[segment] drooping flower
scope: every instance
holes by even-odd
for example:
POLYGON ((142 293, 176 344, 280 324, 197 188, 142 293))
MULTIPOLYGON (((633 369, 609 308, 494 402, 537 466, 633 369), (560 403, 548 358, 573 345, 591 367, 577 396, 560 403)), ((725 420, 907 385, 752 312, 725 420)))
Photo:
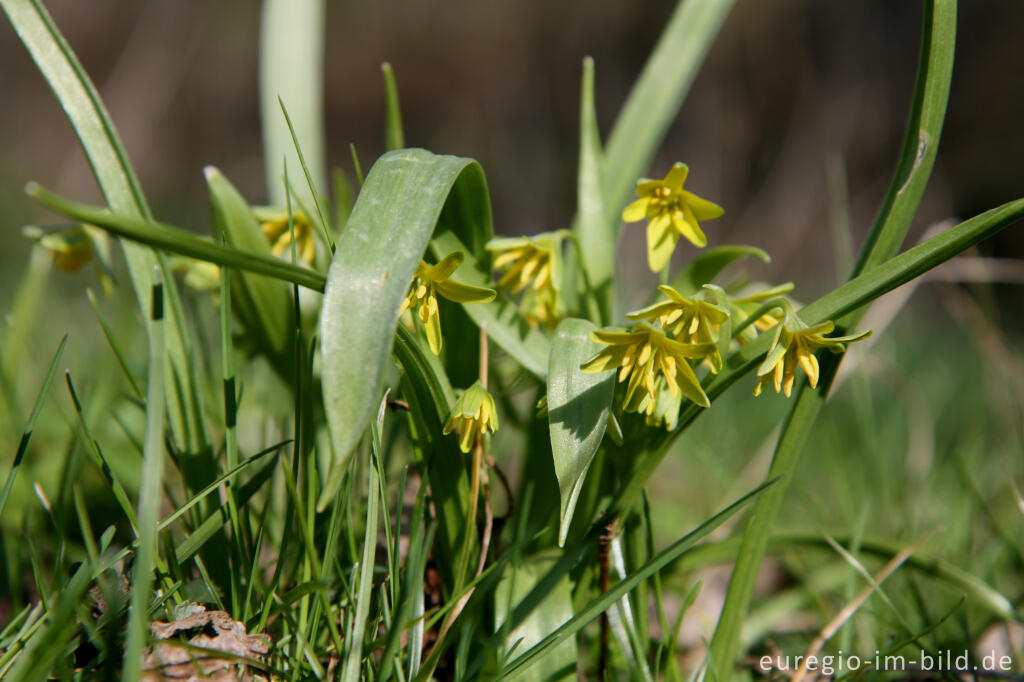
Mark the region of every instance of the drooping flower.
POLYGON ((545 325, 554 327, 561 317, 559 290, 559 284, 561 275, 560 250, 561 239, 557 234, 546 233, 530 237, 493 239, 486 248, 494 254, 492 268, 498 278, 497 287, 514 295, 525 291, 520 303, 520 312, 532 326, 545 325))
POLYGON ((292 226, 289 227, 288 212, 272 207, 254 207, 253 214, 260 223, 260 228, 272 247, 272 251, 275 256, 291 259, 292 230, 294 230, 295 243, 298 257, 307 263, 312 264, 315 257, 315 241, 314 226, 306 214, 302 211, 292 211, 292 226))
POLYGON ((711 344, 716 346, 714 351, 707 356, 712 370, 717 373, 722 368, 722 357, 717 347, 722 324, 729 320, 729 312, 720 306, 697 297, 688 299, 671 287, 662 285, 657 288, 670 299, 627 314, 628 319, 653 321, 657 320, 665 331, 669 333, 678 341, 686 343, 711 344))
POLYGON ((583 372, 593 373, 617 369, 619 382, 629 379, 623 405, 625 409, 635 411, 642 402, 641 387, 651 402, 657 399, 657 376, 663 377, 670 392, 674 397, 681 393, 698 405, 708 407, 710 403, 689 363, 690 359, 702 358, 714 351, 714 344, 689 344, 670 339, 661 331, 647 324, 642 324, 634 330, 621 332, 596 330, 591 333, 592 340, 609 346, 580 366, 583 372))
POLYGON ((470 453, 477 439, 488 432, 493 433, 499 428, 499 422, 493 398, 478 380, 458 398, 452 408, 448 419, 442 432, 446 435, 454 431, 458 433, 460 449, 465 453, 470 453))
POLYGON ((400 314, 411 308, 415 308, 418 316, 424 327, 429 345, 435 355, 440 353, 442 346, 440 319, 436 294, 455 302, 464 303, 481 303, 493 300, 496 294, 494 290, 465 284, 451 280, 451 276, 464 260, 465 256, 462 251, 455 251, 445 257, 441 262, 432 266, 422 260, 418 266, 407 295, 402 303, 400 314))
POLYGON ((684 236, 697 247, 702 248, 707 245, 707 239, 700 227, 699 221, 713 219, 723 215, 724 209, 683 189, 689 170, 687 164, 677 162, 662 180, 643 179, 636 184, 639 198, 627 206, 622 213, 622 219, 626 222, 636 222, 647 218, 647 239, 649 266, 653 272, 660 272, 668 263, 680 236, 684 236))
POLYGON ((760 395, 765 386, 772 385, 776 392, 782 392, 789 398, 795 381, 797 366, 802 368, 812 389, 816 387, 819 376, 819 364, 814 352, 821 348, 826 348, 834 353, 843 353, 846 349, 845 344, 858 341, 870 336, 871 330, 852 335, 828 338, 824 335, 833 332, 835 325, 831 320, 809 327, 794 313, 789 312, 783 322, 776 323, 773 342, 764 360, 757 370, 757 382, 754 389, 754 396, 760 395))

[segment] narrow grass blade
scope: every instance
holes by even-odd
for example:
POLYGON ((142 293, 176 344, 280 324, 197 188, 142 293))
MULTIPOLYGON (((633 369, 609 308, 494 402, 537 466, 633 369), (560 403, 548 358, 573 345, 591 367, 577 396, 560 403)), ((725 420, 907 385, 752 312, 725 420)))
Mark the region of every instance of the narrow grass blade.
POLYGON ((564 546, 577 501, 588 470, 604 435, 615 386, 615 373, 584 373, 579 367, 597 353, 601 347, 590 339, 590 334, 596 327, 588 321, 568 318, 559 324, 551 344, 547 388, 551 449, 560 492, 559 546, 564 546))
POLYGON ((628 578, 616 584, 604 594, 590 602, 571 619, 510 663, 504 672, 510 679, 536 662, 554 647, 573 635, 595 619, 604 611, 635 588, 640 583, 653 575, 688 551, 697 543, 772 485, 775 481, 769 481, 749 492, 707 520, 695 529, 667 547, 641 567, 628 578))
POLYGON ((665 28, 616 121, 607 141, 604 159, 604 197, 606 217, 611 225, 621 226, 620 215, 639 177, 645 174, 663 138, 674 119, 712 42, 735 0, 681 0, 665 28))
POLYGON ((386 115, 385 136, 385 148, 389 151, 405 148, 405 142, 397 84, 392 66, 385 61, 381 67, 385 88, 386 115))
MULTIPOLYGON (((366 524, 364 542, 359 571, 359 581, 357 589, 355 619, 349 636, 346 640, 346 655, 341 679, 345 682, 357 682, 361 679, 360 670, 363 654, 363 642, 368 620, 373 581, 379 519, 380 486, 377 469, 372 460, 368 470, 366 524)), ((372 448, 379 454, 381 447, 380 428, 386 405, 382 402, 380 406, 380 417, 371 424, 372 448)))
POLYGON ((260 25, 259 74, 260 108, 263 137, 267 195, 273 205, 284 206, 286 202, 286 190, 280 174, 282 158, 293 169, 299 165, 292 133, 281 113, 280 100, 287 104, 295 136, 307 154, 306 163, 315 186, 326 187, 325 139, 323 113, 325 6, 324 0, 266 0, 262 5, 260 25))
POLYGON ((110 327, 91 289, 87 289, 87 297, 95 313, 103 331, 105 337, 116 357, 119 365, 127 378, 135 396, 141 400, 145 398, 139 383, 135 377, 129 366, 120 343, 117 339, 113 331, 110 327))
POLYGON ((2 518, 3 511, 10 491, 13 485, 16 475, 26 453, 36 421, 43 407, 45 400, 66 346, 68 338, 65 334, 60 343, 39 391, 27 422, 21 436, 18 447, 12 462, 11 468, 7 476, 3 489, 0 493, 0 518, 2 518))
MULTIPOLYGON (((448 198, 463 175, 481 175, 479 167, 470 159, 435 155, 424 150, 401 150, 385 154, 375 163, 362 188, 346 228, 342 234, 329 271, 321 318, 324 405, 333 444, 340 459, 332 465, 342 468, 362 434, 376 406, 399 317, 400 306, 448 198)), ((322 496, 318 504, 321 508, 328 502, 322 496)))
POLYGON ((308 268, 297 266, 277 258, 248 253, 237 249, 216 244, 185 230, 161 223, 113 214, 92 206, 66 200, 34 183, 27 183, 25 190, 29 196, 52 209, 71 218, 97 226, 121 237, 170 252, 279 279, 318 291, 323 291, 327 281, 324 275, 308 268))
POLYGON ((573 228, 578 238, 585 296, 593 306, 584 306, 597 325, 608 324, 615 316, 615 286, 616 232, 618 220, 613 221, 608 219, 604 204, 602 173, 602 154, 594 98, 594 63, 591 57, 583 59, 580 100, 580 129, 577 186, 577 212, 573 228))
POLYGON ((153 569, 157 558, 157 527, 161 497, 161 485, 164 455, 164 368, 166 360, 163 345, 164 296, 160 271, 155 269, 153 275, 150 333, 151 337, 147 394, 146 433, 139 496, 139 548, 135 556, 131 594, 131 608, 123 662, 122 680, 133 682, 139 678, 142 652, 148 631, 149 607, 152 596, 153 569))
MULTIPOLYGON (((318 186, 324 186, 326 182, 319 182, 315 180, 306 163, 302 145, 283 100, 279 100, 281 109, 291 135, 295 150, 298 156, 298 161, 307 182, 307 187, 317 211, 316 215, 309 216, 317 226, 326 245, 333 254, 336 245, 330 230, 330 224, 327 217, 330 213, 323 196, 319 193, 318 186)), ((301 206, 309 203, 300 196, 296 196, 297 203, 301 206)), ((294 189, 287 183, 289 191, 294 193, 294 189)))

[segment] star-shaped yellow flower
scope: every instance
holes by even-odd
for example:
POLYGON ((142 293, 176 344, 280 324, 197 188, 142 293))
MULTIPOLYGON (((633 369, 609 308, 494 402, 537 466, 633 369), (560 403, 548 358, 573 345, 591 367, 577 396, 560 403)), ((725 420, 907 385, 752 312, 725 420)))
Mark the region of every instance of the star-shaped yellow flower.
POLYGON ((527 290, 520 303, 520 311, 531 325, 555 326, 560 318, 559 282, 560 278, 560 239, 550 232, 532 237, 493 239, 486 248, 495 254, 491 269, 499 276, 497 287, 514 295, 527 290))
POLYGON ((785 320, 775 326, 773 343, 764 360, 757 370, 757 382, 754 389, 754 396, 760 395, 765 386, 772 385, 776 392, 782 392, 789 398, 795 381, 797 366, 801 367, 807 376, 810 386, 815 389, 819 376, 819 362, 813 353, 820 348, 826 348, 835 354, 845 352, 845 344, 858 341, 870 336, 870 330, 854 335, 828 338, 824 336, 834 330, 834 322, 828 321, 809 327, 794 314, 790 313, 785 320))
MULTIPOLYGON (((696 297, 688 299, 671 287, 662 285, 657 288, 670 299, 627 314, 628 319, 646 320, 650 321, 658 320, 664 330, 670 333, 678 341, 687 343, 710 344, 714 345, 719 342, 720 328, 729 318, 729 312, 721 307, 696 297)), ((707 356, 713 372, 717 373, 722 368, 722 360, 720 352, 717 348, 707 356)))
POLYGON ((454 302, 465 303, 481 303, 493 300, 496 294, 494 290, 465 284, 451 280, 451 276, 464 260, 465 256, 462 251, 454 251, 437 264, 432 266, 423 261, 419 264, 406 297, 403 301, 400 314, 415 306, 419 319, 423 324, 430 347, 434 355, 439 354, 442 347, 442 338, 436 293, 454 302))
POLYGON ((670 392, 674 397, 681 393, 698 405, 708 407, 710 403, 688 360, 705 357, 715 350, 714 344, 689 344, 671 340, 661 331, 643 323, 633 331, 615 332, 595 329, 591 334, 592 340, 608 345, 592 359, 581 365, 582 371, 592 373, 618 369, 618 382, 629 379, 624 404, 625 409, 635 411, 641 403, 643 396, 638 393, 642 387, 651 402, 657 399, 657 376, 663 377, 670 392))
POLYGON ((499 428, 499 422, 493 398, 478 380, 457 399, 451 411, 443 430, 445 436, 454 430, 458 433, 460 449, 466 453, 470 452, 477 439, 488 432, 493 433, 499 428))
POLYGON ((660 272, 668 263, 680 236, 684 236, 696 246, 702 248, 707 245, 707 239, 697 221, 714 219, 722 215, 724 210, 719 206, 682 189, 689 171, 687 164, 677 162, 662 180, 642 180, 637 183, 638 199, 626 207, 621 218, 626 222, 635 222, 648 218, 647 239, 649 266, 655 272, 660 272))
MULTIPOLYGON (((275 256, 291 259, 291 252, 292 230, 289 225, 287 212, 272 208, 253 208, 253 214, 260 223, 260 228, 272 247, 272 251, 275 256)), ((313 224, 303 211, 293 211, 292 216, 292 226, 294 233, 298 257, 308 264, 312 264, 315 256, 315 237, 313 224)))

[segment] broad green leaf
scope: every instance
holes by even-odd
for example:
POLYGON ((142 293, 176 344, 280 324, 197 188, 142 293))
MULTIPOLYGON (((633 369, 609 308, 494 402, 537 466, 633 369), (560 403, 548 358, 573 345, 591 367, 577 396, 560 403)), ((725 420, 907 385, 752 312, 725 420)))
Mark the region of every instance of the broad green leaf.
POLYGON ((405 143, 397 84, 392 66, 385 61, 381 67, 385 88, 386 110, 386 124, 385 129, 386 139, 385 148, 390 151, 405 147, 405 143))
MULTIPOLYGON (((291 295, 287 284, 256 274, 231 270, 232 305, 244 327, 245 334, 253 340, 260 349, 274 361, 281 361, 290 346, 291 295)), ((211 200, 213 233, 216 243, 225 242, 239 250, 257 255, 265 259, 274 258, 271 247, 255 218, 248 203, 224 175, 215 167, 206 167, 205 172, 211 200)))
MULTIPOLYGON (((535 587, 539 580, 555 564, 551 558, 537 557, 525 561, 504 572, 494 594, 495 616, 495 629, 504 635, 502 651, 507 655, 528 650, 568 621, 573 617, 571 586, 568 576, 563 576, 555 585, 542 604, 532 611, 526 619, 515 627, 504 631, 503 626, 510 616, 512 606, 518 603, 535 587)), ((567 639, 549 650, 544 657, 519 678, 539 682, 576 679, 577 650, 575 640, 567 639)))
POLYGON ((638 180, 647 170, 676 115, 710 46, 735 0, 680 0, 628 97, 609 136, 605 149, 603 186, 606 218, 611 225, 621 226, 620 216, 638 180))
MULTIPOLYGON (((374 164, 362 188, 330 266, 321 315, 321 326, 324 405, 333 445, 340 458, 333 466, 343 466, 362 434, 375 407, 390 354, 401 305, 449 194, 462 178, 480 175, 479 167, 470 159, 436 155, 424 150, 414 149, 388 152, 374 164)), ((463 266, 455 276, 462 280, 463 266)))
MULTIPOLYGON (((465 312, 478 326, 486 322, 488 337, 516 360, 523 367, 542 380, 546 374, 550 343, 543 333, 532 327, 519 315, 517 306, 504 297, 500 297, 489 303, 464 305, 465 312)), ((432 251, 438 259, 455 250, 467 251, 467 257, 457 274, 459 280, 472 286, 488 287, 492 282, 479 261, 471 256, 463 242, 450 231, 443 231, 436 235, 431 244, 432 251)))
POLYGON ((764 262, 770 262, 769 254, 758 248, 750 246, 734 245, 724 245, 710 248, 700 252, 673 280, 671 286, 684 296, 690 297, 701 289, 704 284, 711 283, 718 274, 732 263, 746 257, 754 257, 764 262))
POLYGON ((616 241, 618 220, 608 220, 604 205, 602 174, 602 154, 594 98, 594 60, 588 57, 583 60, 580 100, 580 133, 577 187, 577 211, 573 229, 577 235, 584 282, 583 290, 589 304, 584 308, 596 324, 606 324, 614 318, 616 241))
POLYGON ((606 427, 615 385, 616 373, 583 373, 579 367, 597 353, 602 347, 590 339, 590 332, 597 328, 587 320, 567 319, 559 324, 552 339, 547 378, 547 398, 552 455, 560 492, 559 547, 564 545, 578 497, 588 470, 602 440, 606 427))
POLYGON ((54 210, 74 219, 97 226, 121 237, 170 252, 283 280, 318 291, 324 291, 327 277, 320 273, 305 267, 297 266, 275 257, 263 256, 216 244, 183 229, 149 220, 128 217, 109 213, 103 209, 63 199, 35 183, 29 182, 24 189, 27 195, 54 210))
MULTIPOLYGON (((284 206, 286 202, 285 186, 281 173, 283 159, 292 170, 300 167, 295 144, 279 102, 287 106, 296 139, 305 153, 305 159, 313 184, 322 188, 327 186, 323 113, 323 78, 325 11, 325 0, 264 0, 260 24, 259 74, 260 100, 264 150, 264 161, 268 196, 272 204, 284 206)), ((308 205, 313 197, 307 192, 301 192, 302 202, 308 205)))

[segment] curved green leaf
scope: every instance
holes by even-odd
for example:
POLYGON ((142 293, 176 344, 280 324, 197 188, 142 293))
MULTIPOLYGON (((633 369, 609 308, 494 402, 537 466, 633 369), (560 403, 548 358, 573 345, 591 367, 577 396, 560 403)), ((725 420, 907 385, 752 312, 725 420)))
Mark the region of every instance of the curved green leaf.
POLYGON ((770 257, 768 253, 756 247, 740 245, 724 245, 704 250, 691 261, 684 270, 673 279, 671 286, 684 296, 691 296, 701 289, 704 284, 711 283, 718 274, 732 263, 746 257, 754 257, 764 262, 770 262, 770 257))
POLYGON ((564 545, 577 500, 588 470, 604 435, 615 385, 615 373, 583 373, 579 367, 598 352, 601 346, 590 339, 590 332, 596 328, 591 322, 578 319, 566 319, 559 324, 551 344, 547 385, 547 396, 552 454, 561 497, 559 536, 559 547, 564 545))
POLYGON ((388 152, 376 162, 367 177, 339 242, 328 274, 321 318, 324 405, 333 445, 341 460, 335 466, 342 466, 357 443, 375 409, 398 320, 400 307, 449 195, 464 176, 481 175, 478 165, 470 159, 436 155, 418 148, 388 152))
MULTIPOLYGON (((284 353, 290 344, 289 323, 291 300, 289 288, 285 283, 252 273, 232 271, 230 277, 232 296, 232 305, 242 322, 247 333, 268 356, 274 358, 284 353)), ((270 245, 260 229, 249 205, 228 179, 215 167, 206 167, 205 172, 211 200, 213 233, 217 242, 223 241, 241 250, 267 258, 274 258, 270 245)))
POLYGON ((170 252, 283 280, 318 291, 323 291, 327 280, 323 274, 305 267, 293 265, 279 258, 263 256, 216 244, 180 228, 148 220, 112 214, 103 209, 64 199, 33 182, 29 182, 24 189, 27 195, 54 210, 76 220, 100 227, 118 236, 170 252))
POLYGON ((381 67, 385 88, 386 113, 385 144, 387 150, 395 150, 405 147, 404 136, 397 83, 393 68, 390 63, 384 62, 381 67))

